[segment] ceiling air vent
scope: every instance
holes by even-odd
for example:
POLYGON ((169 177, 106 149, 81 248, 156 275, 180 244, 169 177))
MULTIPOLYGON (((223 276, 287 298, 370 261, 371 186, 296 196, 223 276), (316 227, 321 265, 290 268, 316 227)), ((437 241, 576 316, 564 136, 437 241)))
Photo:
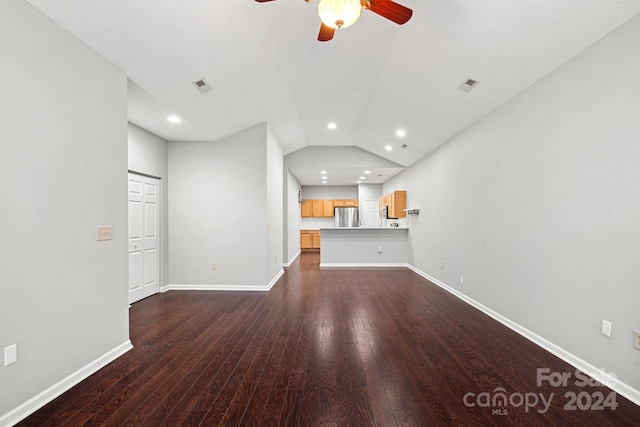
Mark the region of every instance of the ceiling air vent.
POLYGON ((463 91, 468 93, 469 92, 480 83, 478 80, 470 79, 472 78, 468 78, 457 88, 463 91))
POLYGON ((203 79, 193 82, 192 83, 201 94, 204 94, 213 90, 213 88, 203 79))

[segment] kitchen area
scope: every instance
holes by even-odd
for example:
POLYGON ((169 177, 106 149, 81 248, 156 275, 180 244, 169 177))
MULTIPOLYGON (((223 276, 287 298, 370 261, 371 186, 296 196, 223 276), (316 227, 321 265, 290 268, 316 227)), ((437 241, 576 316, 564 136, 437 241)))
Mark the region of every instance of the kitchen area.
POLYGON ((300 233, 300 248, 302 252, 320 252, 320 267, 400 267, 407 265, 408 220, 407 213, 417 214, 417 210, 406 210, 406 191, 399 190, 380 196, 380 185, 377 193, 374 191, 364 195, 360 187, 334 187, 334 193, 328 188, 303 188, 300 199, 301 228, 300 233))

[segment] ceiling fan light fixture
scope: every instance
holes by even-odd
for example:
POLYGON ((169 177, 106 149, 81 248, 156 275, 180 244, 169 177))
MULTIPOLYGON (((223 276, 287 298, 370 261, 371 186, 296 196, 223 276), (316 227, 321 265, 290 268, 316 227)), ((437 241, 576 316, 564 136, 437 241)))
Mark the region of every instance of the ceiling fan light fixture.
POLYGON ((318 13, 322 22, 327 26, 334 29, 343 29, 348 27, 355 23, 358 19, 362 8, 360 0, 321 0, 318 7, 318 13))

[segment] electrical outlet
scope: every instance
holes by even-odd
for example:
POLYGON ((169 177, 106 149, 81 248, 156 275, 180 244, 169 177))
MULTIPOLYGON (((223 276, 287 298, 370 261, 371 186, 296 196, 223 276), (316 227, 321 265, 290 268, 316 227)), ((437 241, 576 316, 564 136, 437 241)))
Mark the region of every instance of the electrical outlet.
POLYGON ((440 264, 441 269, 444 269, 445 267, 445 263, 443 259, 442 261, 441 259, 440 264))
POLYGON ((382 253, 383 249, 380 245, 377 249, 377 251, 379 254, 382 253))
POLYGON ((211 270, 217 270, 217 264, 216 262, 212 262, 211 265, 211 270))
POLYGON ((4 366, 7 366, 16 362, 17 362, 17 344, 14 344, 4 348, 4 366))
POLYGON ((464 284, 464 280, 463 276, 460 276, 460 284, 464 284))
POLYGON ((633 331, 634 337, 634 348, 640 350, 640 330, 635 330, 633 331))
POLYGON ((608 321, 604 320, 602 320, 602 325, 601 330, 602 334, 608 337, 611 337, 612 335, 612 323, 608 321))

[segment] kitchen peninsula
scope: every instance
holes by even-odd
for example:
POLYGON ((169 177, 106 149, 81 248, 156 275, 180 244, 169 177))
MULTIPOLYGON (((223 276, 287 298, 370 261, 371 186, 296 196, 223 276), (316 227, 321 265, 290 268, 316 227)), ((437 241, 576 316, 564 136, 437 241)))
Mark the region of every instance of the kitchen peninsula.
POLYGON ((320 247, 320 267, 406 267, 408 260, 408 227, 380 227, 376 228, 360 227, 340 228, 330 227, 320 229, 321 242, 320 247))

